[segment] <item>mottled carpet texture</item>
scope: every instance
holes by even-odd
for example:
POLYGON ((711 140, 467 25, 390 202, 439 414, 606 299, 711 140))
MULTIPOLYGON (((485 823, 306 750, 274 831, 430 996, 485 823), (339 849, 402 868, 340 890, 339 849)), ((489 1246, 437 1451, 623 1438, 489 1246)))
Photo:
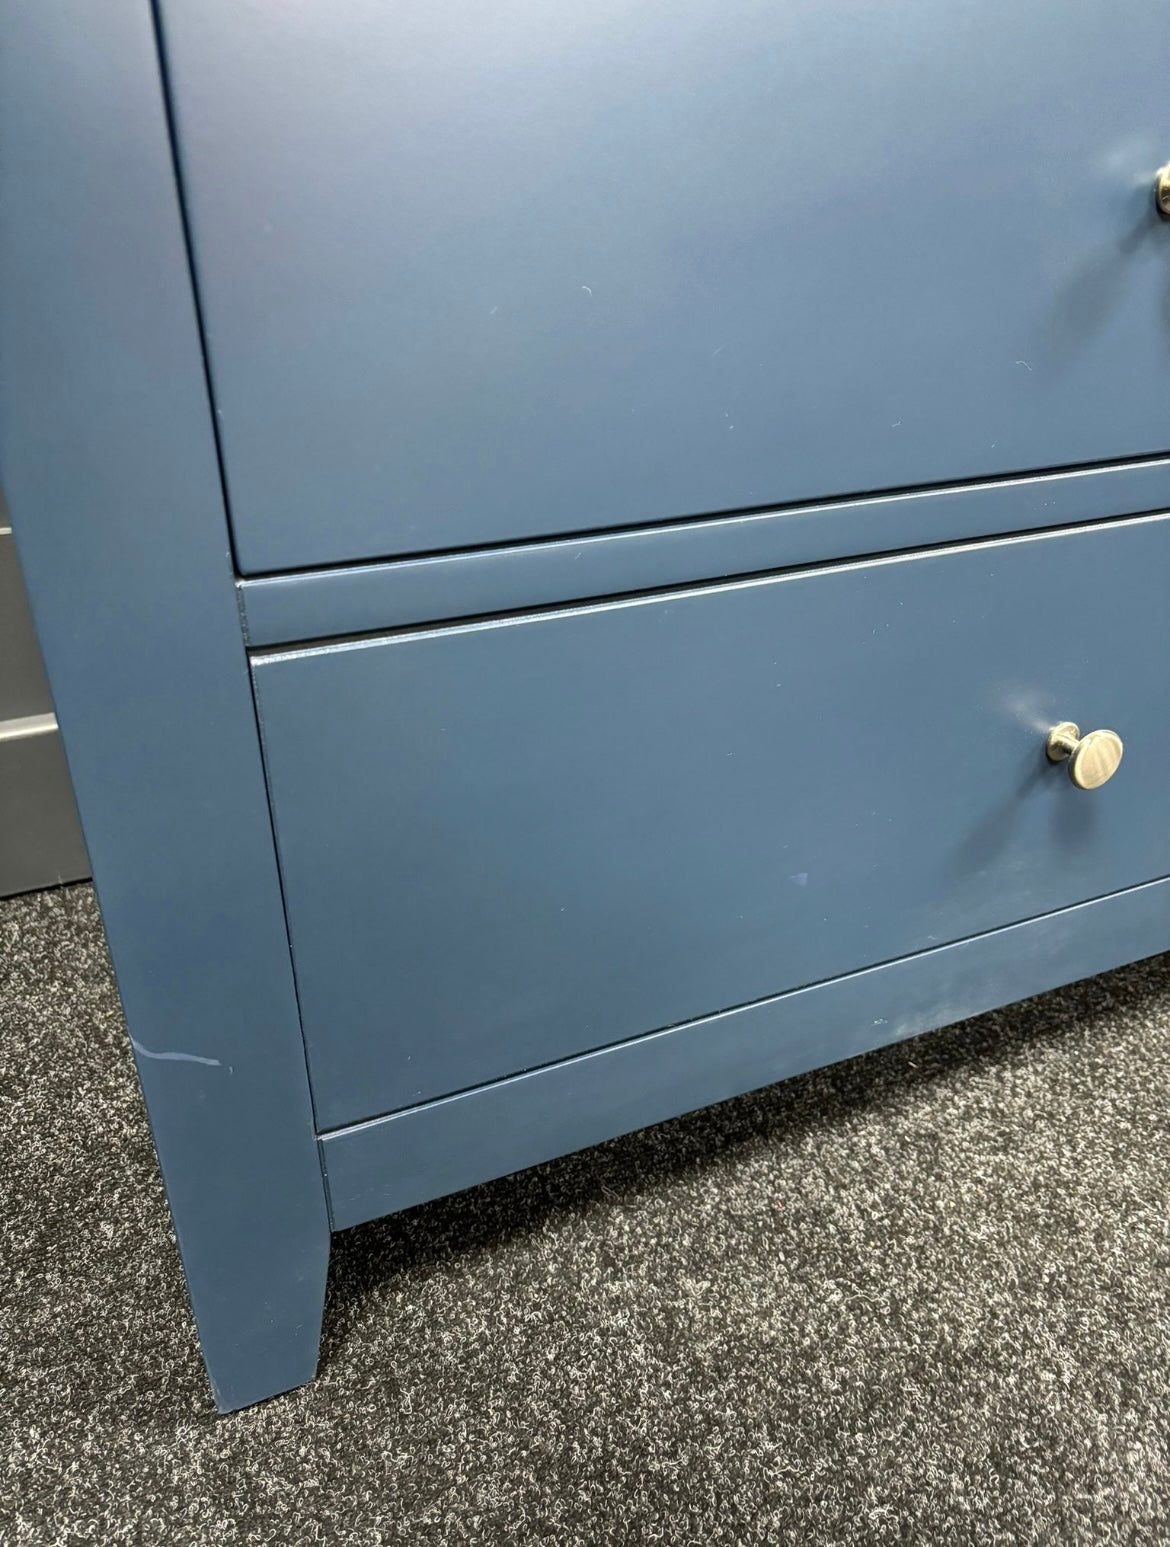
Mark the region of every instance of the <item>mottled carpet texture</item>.
POLYGON ((1 1539, 6 1543, 699 1543, 1162 1543, 1170 1541, 1170 1071, 1170 958, 1154 960, 337 1237, 320 1376, 313 1386, 225 1419, 211 1409, 92 893, 80 886, 0 904, 3 1197, 1 1539))

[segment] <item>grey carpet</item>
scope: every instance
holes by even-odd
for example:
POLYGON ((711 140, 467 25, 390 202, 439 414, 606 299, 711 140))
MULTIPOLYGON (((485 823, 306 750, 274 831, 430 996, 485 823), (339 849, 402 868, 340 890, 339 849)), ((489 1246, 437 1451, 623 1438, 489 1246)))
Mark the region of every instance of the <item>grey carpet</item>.
POLYGON ((314 1386, 224 1420, 211 1410, 91 891, 77 887, 0 904, 0 1142, 3 1146, 0 1537, 21 1543, 704 1543, 1150 1543, 1170 1540, 1169 959, 1158 959, 337 1237, 320 1375, 314 1386))

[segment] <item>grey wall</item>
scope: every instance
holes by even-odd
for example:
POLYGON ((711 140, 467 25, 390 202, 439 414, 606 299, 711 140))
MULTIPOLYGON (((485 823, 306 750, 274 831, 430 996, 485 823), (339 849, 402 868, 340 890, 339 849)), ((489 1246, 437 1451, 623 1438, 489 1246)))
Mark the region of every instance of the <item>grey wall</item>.
POLYGON ((5 506, 0 496, 0 897, 83 878, 90 873, 51 697, 33 627, 5 506))

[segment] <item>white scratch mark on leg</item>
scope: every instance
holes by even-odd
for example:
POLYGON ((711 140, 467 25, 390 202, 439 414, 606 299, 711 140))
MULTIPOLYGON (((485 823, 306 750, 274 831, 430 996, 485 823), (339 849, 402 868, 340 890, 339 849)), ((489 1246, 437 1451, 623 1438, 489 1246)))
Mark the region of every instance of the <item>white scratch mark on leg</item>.
POLYGON ((217 1059, 182 1052, 168 1051, 155 1051, 147 1048, 131 1035, 130 1040, 136 1052, 149 1059, 163 1061, 177 1061, 188 1062, 213 1067, 222 1067, 222 1062, 217 1059))

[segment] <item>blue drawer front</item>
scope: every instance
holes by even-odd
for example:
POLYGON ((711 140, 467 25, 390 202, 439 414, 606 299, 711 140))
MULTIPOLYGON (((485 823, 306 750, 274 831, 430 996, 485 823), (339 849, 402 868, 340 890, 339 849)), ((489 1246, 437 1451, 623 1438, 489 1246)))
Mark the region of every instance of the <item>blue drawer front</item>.
POLYGON ((325 1129, 1170 874, 1170 825, 1165 821, 1170 765, 1170 518, 1158 517, 615 603, 257 658, 255 676, 318 1119, 325 1129), (1119 731, 1127 746, 1121 770, 1103 789, 1082 793, 1043 755, 1046 728, 1063 719, 1119 731))
POLYGON ((465 0, 240 5, 237 0, 162 0, 161 10, 238 557, 248 574, 1160 452, 1169 448, 1170 351, 1164 319, 1170 232, 1153 213, 1153 173, 1170 155, 1170 11, 1161 0, 987 0, 755 4, 755 0, 632 0, 584 7, 530 0, 502 7, 465 0))

